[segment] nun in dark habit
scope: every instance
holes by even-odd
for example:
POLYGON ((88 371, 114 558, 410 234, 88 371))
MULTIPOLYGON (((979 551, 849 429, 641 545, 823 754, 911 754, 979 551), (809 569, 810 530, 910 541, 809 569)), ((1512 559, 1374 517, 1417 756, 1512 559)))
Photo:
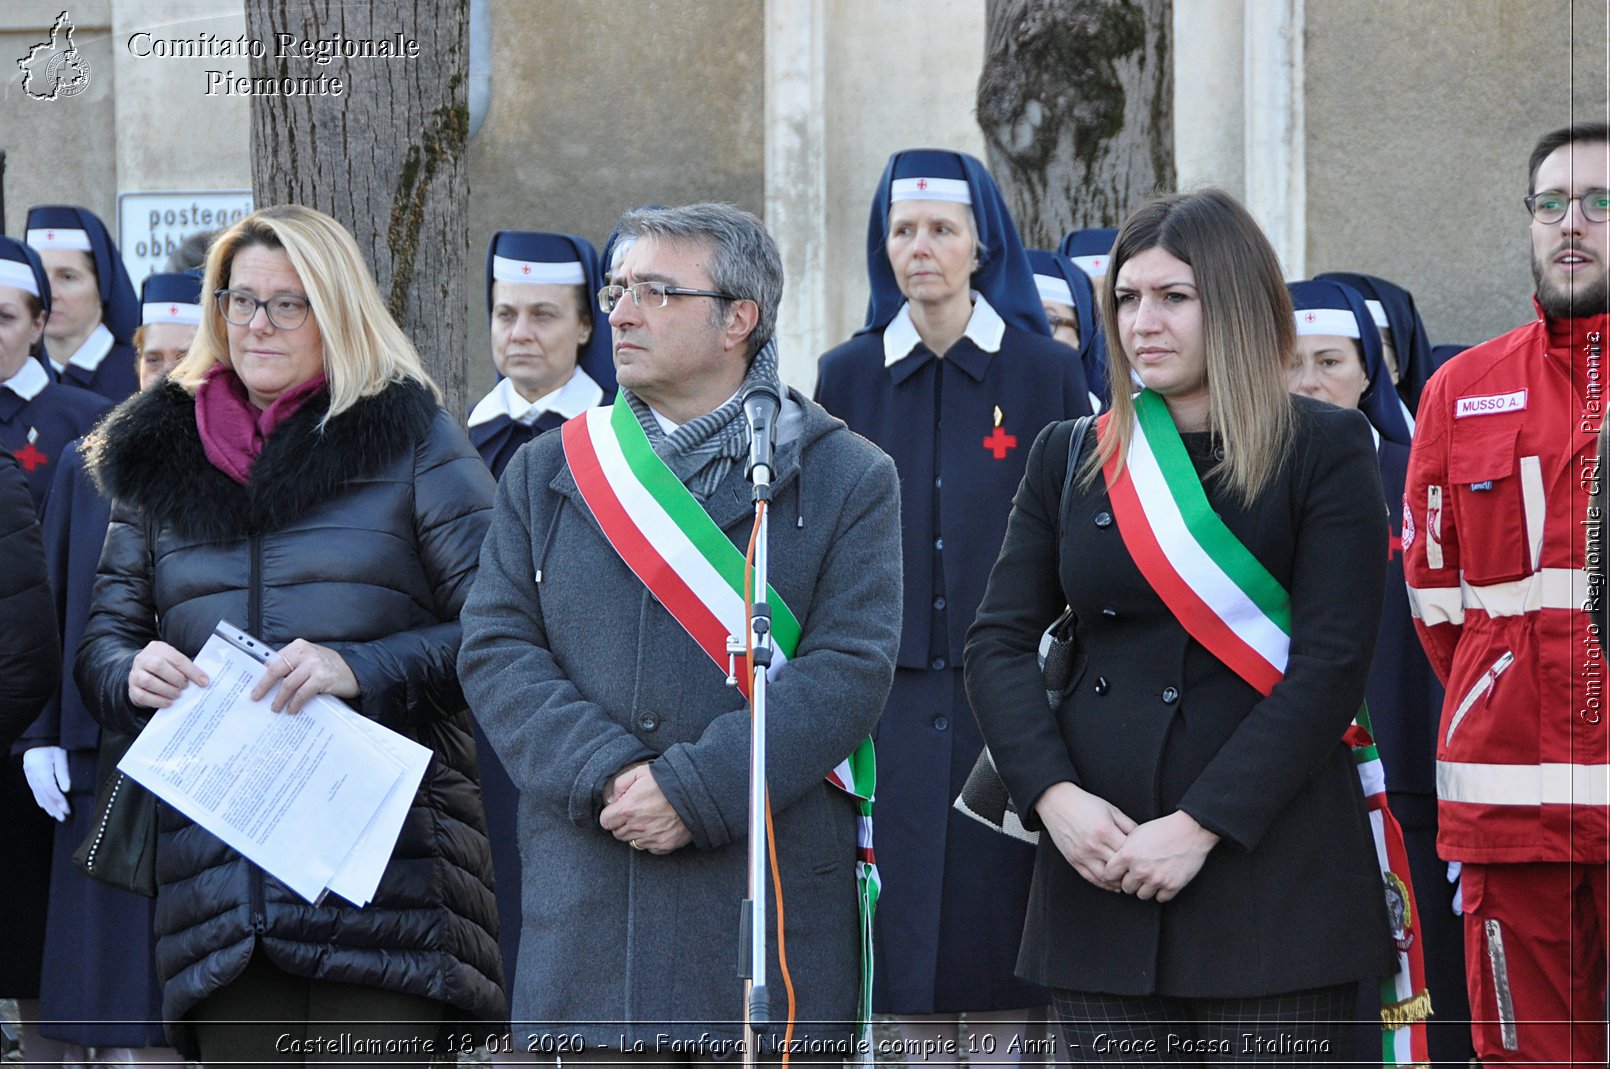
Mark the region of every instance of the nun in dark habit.
MULTIPOLYGON (((55 698, 21 738, 25 771, 38 808, 56 820, 40 996, 40 1034, 68 1046, 65 1060, 89 1064, 91 1046, 102 1064, 153 1064, 178 1060, 164 1038, 160 994, 155 967, 154 901, 103 885, 84 876, 72 863, 72 854, 90 833, 94 816, 102 730, 77 688, 69 655, 55 698)), ((89 614, 92 589, 110 517, 110 502, 102 496, 85 469, 79 440, 63 451, 44 516, 45 550, 64 650, 76 650, 89 614)), ((201 320, 202 280, 198 273, 150 275, 141 286, 141 325, 134 333, 140 390, 155 384, 184 356, 201 320)))
MULTIPOLYGON (((51 289, 44 264, 32 247, 0 235, 0 441, 22 467, 36 513, 42 514, 56 465, 68 443, 87 432, 109 405, 103 397, 57 382, 42 357, 42 340, 51 308, 51 289)), ((0 957, 0 998, 17 998, 30 1061, 51 1061, 54 1050, 35 1030, 54 825, 36 805, 25 774, 20 750, 0 755, 0 821, 6 830, 6 877, 0 881, 0 916, 4 916, 7 934, 0 957)), ((47 619, 38 626, 53 627, 55 622, 47 619)))
POLYGON ((38 252, 50 279, 54 302, 44 333, 51 370, 60 381, 94 392, 115 403, 137 391, 133 334, 141 322, 140 306, 118 250, 102 220, 82 207, 48 205, 31 208, 27 217, 26 242, 38 252))
POLYGON ((589 408, 612 401, 616 390, 608 318, 595 313, 597 291, 604 285, 595 248, 585 239, 567 234, 503 230, 495 234, 488 248, 486 277, 492 353, 500 378, 495 387, 473 407, 468 420, 470 438, 496 478, 520 446, 589 408))
POLYGON ((1362 295, 1380 336, 1383 348, 1383 360, 1407 415, 1407 422, 1411 433, 1420 395, 1437 365, 1428 333, 1411 294, 1401 286, 1372 275, 1343 272, 1330 272, 1316 276, 1316 280, 1331 281, 1351 287, 1362 295))
POLYGON ((1081 363, 1053 341, 1016 228, 994 181, 979 160, 951 150, 910 150, 892 156, 872 200, 867 243, 870 298, 866 323, 852 339, 820 357, 815 399, 893 457, 900 474, 904 573, 903 631, 894 685, 875 735, 879 770, 875 836, 882 888, 875 924, 874 1011, 897 1015, 908 1038, 957 1041, 957 1014, 966 1013, 971 1038, 966 1047, 974 1064, 1018 1061, 1020 1022, 1042 1016, 1048 993, 1014 976, 1034 851, 973 821, 951 807, 983 745, 961 678, 963 642, 1002 542, 1011 505, 1034 436, 1048 423, 1090 412, 1089 388, 1081 363))
MULTIPOLYGON (((613 401, 616 388, 608 318, 597 312, 596 295, 603 284, 597 253, 588 240, 568 234, 503 230, 495 234, 488 247, 486 281, 492 352, 500 380, 470 411, 468 435, 496 479, 521 445, 592 407, 613 401)), ((522 878, 516 819, 518 792, 477 722, 474 726, 482 793, 494 863, 500 950, 508 990, 514 987, 522 920, 521 899, 522 878)))
POLYGON ((1067 257, 1088 276, 1093 285, 1098 286, 1107 273, 1112 248, 1117 236, 1117 228, 1077 228, 1065 234, 1058 248, 1060 254, 1067 257))
POLYGON ((1045 250, 1029 249, 1027 253, 1034 275, 1035 284, 1054 339, 1070 346, 1078 352, 1091 393, 1092 406, 1098 412, 1107 407, 1109 400, 1106 344, 1101 329, 1094 288, 1088 275, 1066 256, 1045 250))
MULTIPOLYGON (((1422 943, 1427 983, 1435 1013, 1426 1029, 1433 1063, 1463 1065, 1474 1055, 1469 1032, 1462 921, 1452 907, 1455 888, 1437 854, 1436 739, 1444 693, 1415 634, 1403 575, 1402 506, 1411 430, 1400 393, 1394 391, 1374 315, 1365 295, 1331 276, 1288 284, 1294 302, 1297 345, 1288 380, 1291 391, 1363 411, 1374 433, 1391 537, 1382 617, 1365 695, 1384 766, 1389 807, 1402 827, 1419 914, 1413 921, 1422 943)), ((1369 997, 1360 999, 1360 1018, 1369 1017, 1377 992, 1372 984, 1369 997)), ((1367 1029, 1363 1041, 1378 1056, 1380 1031, 1367 1029)))

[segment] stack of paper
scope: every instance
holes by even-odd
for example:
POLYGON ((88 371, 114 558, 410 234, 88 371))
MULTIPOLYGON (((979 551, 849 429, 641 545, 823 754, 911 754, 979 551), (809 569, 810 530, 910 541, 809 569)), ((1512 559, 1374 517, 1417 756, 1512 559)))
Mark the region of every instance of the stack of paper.
POLYGON ((273 649, 222 621, 194 661, 210 681, 205 689, 190 684, 173 705, 156 713, 118 765, 120 770, 314 904, 330 890, 361 908, 373 898, 431 754, 429 749, 360 715, 335 698, 320 694, 296 714, 272 712, 273 691, 255 703, 249 698, 273 649))

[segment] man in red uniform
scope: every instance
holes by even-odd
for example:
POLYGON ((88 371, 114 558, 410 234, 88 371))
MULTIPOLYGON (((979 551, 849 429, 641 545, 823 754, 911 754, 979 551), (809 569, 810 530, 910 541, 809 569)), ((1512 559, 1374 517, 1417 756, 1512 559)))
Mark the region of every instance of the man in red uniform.
POLYGON ((1457 356, 1433 377, 1422 398, 1408 472, 1402 538, 1407 582, 1420 639, 1447 689, 1438 737, 1439 853, 1462 864, 1467 973, 1476 1049, 1484 1063, 1605 1063, 1605 1015, 1610 921, 1610 722, 1606 722, 1605 661, 1586 608, 1603 591, 1589 588, 1584 555, 1591 492, 1599 479, 1596 438, 1604 416, 1607 336, 1610 328, 1610 125, 1584 122, 1541 138, 1529 159, 1532 262, 1540 319, 1457 356))

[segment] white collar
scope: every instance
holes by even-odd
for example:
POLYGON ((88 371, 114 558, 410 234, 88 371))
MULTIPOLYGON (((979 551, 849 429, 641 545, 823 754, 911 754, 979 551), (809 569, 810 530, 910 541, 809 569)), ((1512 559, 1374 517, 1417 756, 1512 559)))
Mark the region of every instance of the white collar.
POLYGON ((1409 432, 1412 438, 1415 428, 1415 417, 1401 397, 1401 395, 1396 395, 1396 385, 1391 383, 1388 375, 1388 385, 1397 397, 1398 403, 1409 432))
POLYGON ((111 350, 116 340, 103 322, 91 333, 77 350, 62 364, 52 360, 59 372, 69 365, 77 367, 93 374, 111 350))
MULTIPOLYGON (((664 433, 668 436, 675 432, 682 424, 676 423, 649 405, 649 410, 664 433)), ((719 408, 737 398, 742 392, 742 386, 739 390, 715 407, 719 408)))
POLYGON ((30 355, 25 360, 21 369, 14 375, 0 384, 0 388, 10 389, 25 402, 31 401, 51 383, 50 377, 37 359, 30 355))
POLYGON ((512 380, 505 378, 474 407, 468 422, 469 426, 475 426, 505 415, 513 422, 529 426, 545 413, 552 412, 568 420, 603 401, 603 390, 579 365, 567 382, 554 391, 528 402, 515 389, 512 380))
MULTIPOLYGON (((972 339, 981 350, 992 353, 999 352, 1005 328, 1004 321, 983 296, 976 291, 970 291, 974 307, 962 336, 972 339)), ((906 301, 883 332, 885 366, 891 366, 910 355, 921 342, 906 301)))

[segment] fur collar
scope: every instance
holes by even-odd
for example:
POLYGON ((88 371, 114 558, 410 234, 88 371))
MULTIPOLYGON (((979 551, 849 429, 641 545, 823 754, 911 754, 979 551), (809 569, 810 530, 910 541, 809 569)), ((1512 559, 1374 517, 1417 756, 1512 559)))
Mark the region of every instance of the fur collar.
POLYGON ((339 493, 347 481, 375 475, 424 438, 437 406, 427 389, 414 383, 393 384, 376 395, 363 399, 319 430, 329 406, 328 392, 312 398, 269 436, 245 487, 236 483, 207 460, 196 425, 194 396, 167 381, 120 404, 85 441, 86 465, 106 495, 135 509, 149 523, 169 526, 186 539, 233 540, 285 528, 314 507, 339 493))

